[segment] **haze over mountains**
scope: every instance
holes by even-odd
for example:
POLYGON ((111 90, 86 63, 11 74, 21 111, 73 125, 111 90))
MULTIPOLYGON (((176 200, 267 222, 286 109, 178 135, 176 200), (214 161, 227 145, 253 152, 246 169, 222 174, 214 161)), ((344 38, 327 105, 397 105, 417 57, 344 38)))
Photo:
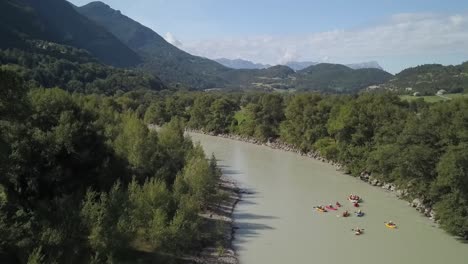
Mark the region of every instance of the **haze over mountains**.
MULTIPOLYGON (((166 86, 175 88, 202 89, 218 88, 225 89, 288 89, 311 90, 334 93, 352 93, 376 85, 390 89, 405 89, 394 84, 418 83, 418 78, 428 82, 436 82, 443 78, 443 83, 450 83, 450 87, 460 88, 464 82, 466 66, 455 67, 457 73, 448 79, 440 69, 437 75, 438 80, 422 77, 425 71, 429 73, 434 67, 413 71, 403 79, 410 81, 387 84, 391 79, 395 80, 399 75, 394 76, 382 69, 377 62, 368 62, 344 65, 312 62, 291 62, 281 66, 271 66, 243 60, 220 59, 216 61, 190 54, 170 44, 156 32, 128 17, 103 2, 92 2, 84 6, 77 7, 64 0, 6 0, 0 2, 0 33, 2 37, 0 44, 1 49, 11 48, 29 52, 37 52, 38 46, 30 41, 38 40, 49 42, 55 45, 67 45, 83 51, 67 48, 56 48, 54 50, 71 51, 74 55, 45 52, 59 62, 65 56, 70 63, 84 61, 78 57, 85 51, 102 63, 107 72, 115 72, 107 66, 113 66, 153 75, 155 80, 161 79, 166 86)), ((100 79, 97 74, 94 80, 100 79)), ((130 89, 127 84, 124 89, 130 89)), ((439 66, 443 69, 447 66, 439 66)))

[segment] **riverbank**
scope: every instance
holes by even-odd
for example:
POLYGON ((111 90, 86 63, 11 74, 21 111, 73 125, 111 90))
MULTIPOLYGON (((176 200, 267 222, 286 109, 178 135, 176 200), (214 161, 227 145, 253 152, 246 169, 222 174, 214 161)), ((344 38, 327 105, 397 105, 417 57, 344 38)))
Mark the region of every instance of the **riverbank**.
POLYGON ((210 244, 204 247, 202 251, 198 253, 196 257, 191 257, 190 261, 195 263, 212 264, 239 264, 236 253, 233 247, 233 241, 236 228, 234 225, 233 213, 237 204, 241 199, 242 191, 233 180, 223 175, 220 180, 219 185, 219 191, 223 194, 221 201, 210 205, 206 211, 201 216, 205 223, 205 228, 211 232, 220 232, 222 239, 215 241, 210 241, 210 244))
MULTIPOLYGON (((262 146, 266 146, 270 148, 296 153, 296 154, 330 164, 343 173, 349 175, 351 174, 344 165, 334 161, 328 160, 315 151, 304 152, 292 145, 277 140, 264 142, 254 138, 231 134, 217 134, 198 130, 186 129, 187 132, 191 132, 220 137, 244 142, 262 146)), ((435 210, 430 206, 426 204, 422 198, 411 198, 411 195, 406 188, 398 188, 394 183, 388 183, 374 177, 368 172, 360 172, 359 179, 362 181, 379 188, 392 193, 398 198, 403 200, 408 201, 408 205, 414 208, 423 215, 431 219, 435 223, 437 223, 435 210)))

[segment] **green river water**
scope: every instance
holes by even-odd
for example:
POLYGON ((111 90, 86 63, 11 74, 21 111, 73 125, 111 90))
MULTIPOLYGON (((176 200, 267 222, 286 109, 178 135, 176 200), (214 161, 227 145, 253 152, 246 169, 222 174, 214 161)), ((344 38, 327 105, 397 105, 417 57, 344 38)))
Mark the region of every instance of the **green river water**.
POLYGON ((234 213, 235 225, 239 227, 235 235, 234 246, 242 264, 307 263, 386 264, 425 263, 468 264, 468 244, 459 241, 438 228, 429 220, 390 193, 362 182, 358 179, 340 173, 331 165, 292 153, 232 140, 198 134, 191 134, 193 140, 201 143, 207 154, 215 154, 224 173, 236 180, 241 188, 248 190, 252 194, 244 194, 234 213), (359 194, 364 199, 361 209, 367 214, 359 219, 354 214, 349 218, 337 217, 342 208, 337 212, 318 213, 312 206, 338 201, 351 212, 355 210, 345 198, 351 193, 359 194), (400 227, 395 231, 384 226, 386 220, 393 220, 400 227), (351 229, 356 227, 365 228, 364 234, 356 237, 351 229))

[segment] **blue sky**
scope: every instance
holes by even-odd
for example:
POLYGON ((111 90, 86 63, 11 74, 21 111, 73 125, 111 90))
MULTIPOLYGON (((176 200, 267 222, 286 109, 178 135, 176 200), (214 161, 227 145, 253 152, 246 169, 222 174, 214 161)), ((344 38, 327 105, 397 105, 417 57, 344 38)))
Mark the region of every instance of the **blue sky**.
MULTIPOLYGON (((306 60, 341 63, 348 63, 372 60, 376 60, 387 70, 394 73, 404 68, 426 63, 456 64, 468 60, 468 1, 402 0, 371 1, 329 0, 325 1, 299 0, 239 0, 235 1, 221 0, 105 0, 104 2, 128 16, 151 28, 180 48, 194 54, 212 58, 222 57, 247 59, 257 62, 273 64, 284 63, 290 60, 306 60)), ((87 4, 89 0, 71 0, 76 5, 87 4)))

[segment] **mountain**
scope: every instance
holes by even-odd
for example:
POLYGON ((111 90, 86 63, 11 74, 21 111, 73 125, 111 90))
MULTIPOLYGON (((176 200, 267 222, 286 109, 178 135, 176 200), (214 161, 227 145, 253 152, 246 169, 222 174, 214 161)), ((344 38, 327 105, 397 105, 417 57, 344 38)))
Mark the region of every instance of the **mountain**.
POLYGON ((368 86, 382 84, 388 81, 393 76, 389 73, 378 69, 360 69, 354 70, 344 65, 320 63, 320 64, 310 66, 300 71, 296 71, 286 66, 281 65, 275 66, 265 69, 243 69, 225 72, 222 77, 230 83, 242 88, 282 89, 287 89, 310 90, 331 93, 354 93, 368 87, 368 86))
POLYGON ((293 88, 291 85, 292 78, 295 73, 292 69, 286 66, 280 65, 275 66, 264 69, 241 69, 228 71, 220 75, 229 83, 228 87, 233 88, 256 88, 269 89, 273 88, 284 89, 293 88))
POLYGON ((234 69, 263 69, 271 67, 271 65, 266 64, 256 63, 246 60, 240 59, 236 59, 218 58, 220 59, 215 59, 215 61, 227 67, 234 69))
POLYGON ((386 82, 392 78, 392 74, 379 69, 360 69, 354 70, 344 65, 336 64, 321 63, 316 65, 310 66, 295 73, 295 88, 301 90, 314 90, 326 92, 349 93, 357 92, 358 91, 369 86, 381 84, 386 82))
POLYGON ((318 64, 318 62, 306 61, 301 62, 297 61, 291 61, 285 64, 285 65, 296 71, 298 71, 306 68, 310 66, 318 64))
POLYGON ((160 90, 166 88, 164 84, 156 77, 141 71, 109 66, 101 63, 94 57, 90 53, 85 50, 50 42, 38 40, 32 40, 27 42, 28 46, 22 49, 13 48, 0 50, 0 68, 3 70, 10 70, 16 72, 29 86, 49 88, 58 87, 69 92, 86 93, 92 93, 112 95, 118 92, 125 92, 141 90, 160 90))
POLYGON ((377 63, 379 62, 374 61, 370 61, 368 62, 356 63, 350 64, 346 64, 347 67, 354 69, 362 69, 373 68, 383 70, 383 68, 377 63))
POLYGON ((92 2, 84 6, 76 8, 76 10, 93 21, 105 28, 134 51, 141 55, 145 60, 143 68, 159 76, 164 81, 174 85, 179 83, 185 86, 199 89, 203 88, 224 87, 227 82, 218 76, 223 73, 230 70, 230 69, 214 61, 204 58, 192 55, 177 48, 169 43, 162 37, 152 30, 124 15, 120 12, 101 2, 92 2))
MULTIPOLYGON (((383 68, 375 61, 368 61, 370 62, 365 62, 349 64, 343 64, 346 66, 352 69, 362 69, 373 68, 383 70, 383 68)), ((287 63, 286 64, 286 65, 296 71, 299 71, 311 66, 319 64, 319 62, 305 61, 301 62, 297 61, 292 61, 287 63)))
POLYGON ((43 40, 68 45, 87 50, 101 61, 114 66, 123 67, 133 66, 141 62, 138 55, 105 29, 79 14, 72 5, 63 0, 0 0, 0 34, 2 37, 0 44, 0 48, 24 48, 28 47, 27 42, 31 40, 43 40))
POLYGON ((397 90, 403 93, 410 93, 419 92, 423 95, 433 95, 440 90, 444 90, 450 93, 457 93, 465 91, 468 91, 468 62, 458 65, 452 65, 446 66, 438 64, 430 64, 422 65, 406 69, 397 74, 390 80, 384 84, 380 85, 380 88, 392 90, 397 90))

